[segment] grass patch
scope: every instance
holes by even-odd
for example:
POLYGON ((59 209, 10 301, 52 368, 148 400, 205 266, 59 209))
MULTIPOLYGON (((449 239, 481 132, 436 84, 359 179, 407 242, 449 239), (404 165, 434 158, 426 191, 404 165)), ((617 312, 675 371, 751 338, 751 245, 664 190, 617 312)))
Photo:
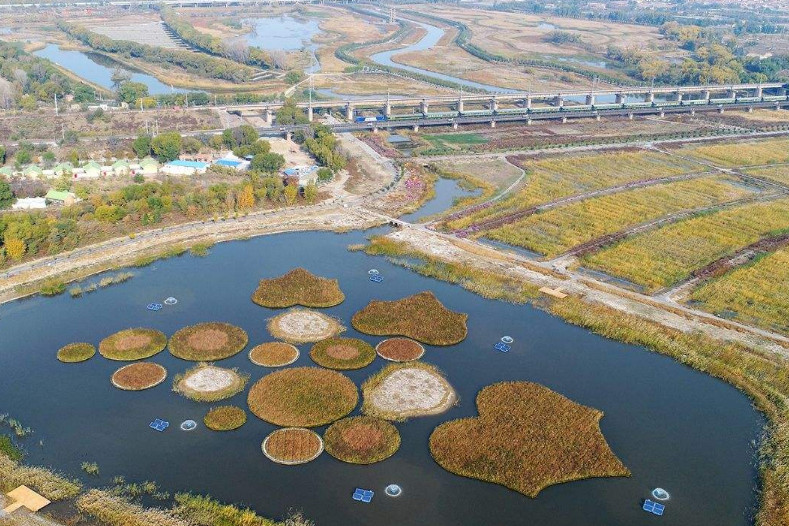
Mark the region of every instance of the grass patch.
POLYGON ((96 351, 95 346, 89 343, 81 342, 75 342, 67 345, 59 349, 57 353, 57 359, 62 362, 67 363, 76 363, 85 361, 94 356, 96 351))
POLYGON ((24 455, 22 451, 15 445, 10 436, 6 435, 0 435, 0 456, 4 455, 6 457, 12 461, 16 462, 22 459, 24 455))
POLYGON ((62 294, 66 290, 66 286, 65 282, 55 278, 51 278, 53 279, 48 279, 43 282, 40 287, 40 291, 41 295, 46 296, 54 296, 62 294))
POLYGON ((264 455, 274 462, 289 465, 301 464, 312 461, 323 452, 323 441, 317 433, 303 428, 287 428, 274 431, 266 437, 261 446, 264 455))
POLYGON ((424 135, 423 138, 429 142, 430 142, 433 147, 458 146, 469 146, 485 144, 489 142, 489 139, 477 133, 447 133, 445 134, 432 134, 424 135))
POLYGON ((300 354, 298 349, 294 346, 290 344, 282 342, 268 342, 254 347, 249 354, 250 360, 256 365, 267 367, 281 367, 293 363, 298 359, 300 354))
POLYGON ((355 329, 363 333, 381 336, 405 336, 429 345, 455 345, 467 337, 466 314, 450 311, 430 292, 423 292, 395 301, 372 301, 363 309, 352 316, 352 324, 355 329))
POLYGON ((261 280, 257 289, 253 294, 252 301, 261 306, 271 308, 285 308, 299 305, 304 307, 321 308, 336 306, 344 301, 345 297, 339 287, 338 281, 317 276, 302 268, 296 268, 277 278, 261 280))
POLYGON ((357 464, 370 464, 382 461, 392 456, 399 448, 401 441, 399 432, 395 426, 384 420, 367 416, 358 416, 343 419, 334 423, 325 431, 324 438, 326 451, 332 456, 340 461, 357 464))
POLYGON ((140 360, 151 357, 162 351, 167 346, 167 338, 165 334, 158 330, 143 328, 131 328, 114 333, 100 342, 99 347, 100 354, 109 360, 126 361, 140 360))
POLYGON ((300 309, 293 309, 269 319, 267 327, 269 331, 275 338, 298 344, 299 343, 315 342, 336 336, 345 330, 342 324, 330 316, 312 310, 300 309))
POLYGON ((123 390, 135 391, 139 391, 151 388, 164 382, 167 376, 167 371, 163 366, 150 362, 139 362, 124 366, 115 371, 111 378, 111 383, 116 387, 123 390))
POLYGON ((172 510, 168 510, 156 508, 145 508, 138 504, 131 502, 123 497, 104 490, 92 489, 77 499, 76 506, 80 512, 91 516, 97 519, 107 526, 191 526, 191 523, 176 516, 172 510))
POLYGON ((314 362, 323 367, 333 369, 344 370, 359 369, 367 366, 374 360, 376 355, 375 350, 371 345, 361 339, 353 338, 331 338, 315 343, 310 352, 310 356, 314 362))
POLYGON ((213 408, 208 412, 204 418, 204 423, 206 427, 215 431, 228 431, 237 429, 246 423, 247 417, 246 412, 240 407, 229 405, 213 408))
POLYGON ((720 165, 729 166, 747 166, 762 165, 789 162, 789 139, 775 139, 751 142, 724 143, 682 148, 679 152, 720 165))
POLYGON ((541 385, 528 382, 503 382, 484 387, 477 396, 478 417, 459 419, 442 424, 433 431, 429 441, 431 454, 438 464, 448 471, 463 476, 500 484, 534 498, 544 488, 555 484, 594 477, 628 476, 630 472, 610 449, 599 427, 602 412, 576 403, 541 385))
POLYGON ((187 250, 186 248, 176 245, 177 246, 170 247, 160 252, 153 254, 149 254, 143 255, 134 260, 131 265, 135 267, 142 267, 147 266, 158 260, 167 259, 183 255, 187 250))
POLYGON ((397 362, 407 362, 417 360, 422 357, 425 351, 424 347, 416 341, 406 338, 390 338, 379 343, 375 349, 378 355, 387 360, 397 362))
POLYGON ((354 383, 347 377, 335 371, 311 367, 301 367, 281 370, 266 375, 253 385, 248 394, 249 409, 262 420, 282 427, 313 427, 328 424, 349 414, 358 404, 358 392, 354 383))
POLYGON ((173 386, 173 390, 189 399, 201 402, 214 402, 229 398, 237 394, 243 390, 250 376, 243 374, 235 369, 227 369, 204 363, 201 363, 183 373, 175 376, 173 386))
POLYGON ((455 402, 457 398, 453 388, 436 367, 422 362, 390 364, 364 382, 362 390, 364 400, 362 410, 367 415, 384 419, 401 421, 411 417, 439 414, 449 409, 455 402))
MULTIPOLYGON (((249 509, 243 509, 233 505, 223 504, 216 500, 206 496, 196 495, 185 493, 177 493, 174 497, 176 504, 174 510, 176 515, 185 519, 193 526, 275 526, 275 522, 259 516, 253 511, 249 509)), ((312 526, 307 521, 290 523, 286 521, 282 526, 312 526)))
POLYGON ((86 473, 93 476, 99 476, 100 472, 98 464, 95 462, 81 462, 81 469, 86 473))
POLYGON ((189 248, 190 254, 197 257, 205 257, 210 254, 210 250, 213 246, 213 243, 197 243, 193 245, 189 248))
POLYGON ((0 489, 7 491, 22 485, 26 485, 52 502, 69 499, 76 497, 82 489, 78 481, 68 479, 59 474, 43 468, 24 465, 4 454, 0 454, 0 489))
POLYGON ((172 355, 185 360, 198 361, 213 361, 228 358, 240 352, 248 344, 248 335, 243 329, 227 323, 217 322, 208 322, 182 328, 173 335, 169 342, 169 350, 172 355))

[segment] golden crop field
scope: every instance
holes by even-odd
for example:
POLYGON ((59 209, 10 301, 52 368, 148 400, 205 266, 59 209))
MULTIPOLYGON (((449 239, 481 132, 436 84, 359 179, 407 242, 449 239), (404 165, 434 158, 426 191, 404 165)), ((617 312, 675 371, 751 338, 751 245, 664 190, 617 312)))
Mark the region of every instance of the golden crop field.
POLYGON ((519 246, 553 257, 575 246, 638 224, 680 211, 714 205, 741 198, 750 192, 746 189, 732 184, 734 180, 727 176, 708 176, 700 178, 647 187, 585 200, 530 216, 520 221, 498 228, 487 233, 488 238, 519 246))
POLYGON ((789 185, 789 165, 784 165, 780 165, 762 168, 755 168, 747 170, 746 173, 753 176, 777 182, 777 183, 789 185))
POLYGON ((738 268, 716 279, 706 283, 692 293, 691 298, 707 311, 730 316, 735 313, 735 319, 789 335, 789 289, 786 285, 789 281, 789 247, 785 247, 775 252, 755 260, 749 265, 738 268))
POLYGON ((565 197, 625 184, 630 182, 677 175, 701 171, 701 167, 694 163, 659 153, 640 151, 566 156, 522 162, 522 167, 527 170, 526 182, 522 189, 500 202, 494 207, 477 212, 448 223, 449 227, 453 229, 464 228, 475 223, 519 210, 565 197))
POLYGON ((680 153, 711 162, 715 164, 727 166, 754 166, 789 162, 789 139, 775 139, 759 141, 717 144, 693 147, 684 147, 680 149, 680 153))
POLYGON ((650 291, 669 286, 688 278, 691 272, 753 243, 773 232, 789 229, 789 198, 771 202, 753 203, 687 219, 632 237, 583 259, 584 266, 604 271, 644 286, 650 291))

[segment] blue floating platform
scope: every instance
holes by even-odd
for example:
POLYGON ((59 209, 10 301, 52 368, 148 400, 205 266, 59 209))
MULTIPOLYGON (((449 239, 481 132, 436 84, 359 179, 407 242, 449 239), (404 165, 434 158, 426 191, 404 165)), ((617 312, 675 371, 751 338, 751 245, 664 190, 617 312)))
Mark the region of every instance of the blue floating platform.
POLYGON ((149 424, 149 427, 157 431, 162 432, 169 427, 169 422, 165 421, 161 419, 158 418, 149 424))
POLYGON ((375 283, 379 283, 383 282, 383 277, 378 274, 374 274, 369 277, 370 281, 374 282, 375 283))
POLYGON ((495 350, 506 353, 510 351, 511 350, 511 346, 506 344, 502 342, 498 342, 493 346, 495 350))
POLYGON ((665 505, 655 502, 649 499, 646 499, 643 504, 642 508, 643 510, 658 516, 662 516, 665 510, 665 505))
POLYGON ((374 491, 360 488, 356 488, 352 496, 353 500, 359 501, 365 503, 370 503, 374 495, 374 491))
POLYGON ((162 309, 163 305, 160 303, 151 303, 147 305, 147 309, 153 311, 158 311, 162 309))

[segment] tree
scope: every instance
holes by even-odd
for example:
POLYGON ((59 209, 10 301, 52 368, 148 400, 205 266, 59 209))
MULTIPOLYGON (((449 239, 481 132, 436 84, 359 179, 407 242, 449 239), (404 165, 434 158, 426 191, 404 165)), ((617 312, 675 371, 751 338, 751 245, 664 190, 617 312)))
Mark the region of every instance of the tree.
POLYGON ((287 98, 282 107, 276 112, 276 122, 280 125, 307 124, 309 121, 303 109, 299 108, 296 103, 292 98, 287 98))
POLYGON ((123 102, 133 105, 137 100, 148 96, 148 88, 145 83, 127 81, 120 84, 118 91, 118 99, 123 102))
POLYGON ((194 154, 199 152, 203 145, 199 140, 193 137, 187 137, 183 139, 182 149, 184 152, 194 154))
POLYGON ((16 154, 16 161, 21 164, 29 164, 32 160, 32 155, 29 149, 20 149, 16 154))
POLYGON ((89 86, 82 84, 78 84, 74 90, 73 97, 74 95, 74 101, 78 103, 89 102, 95 101, 95 90, 89 86))
POLYGON ((298 192, 298 188, 295 184, 291 184, 284 188, 284 193, 287 205, 292 205, 295 203, 298 192))
POLYGON ((9 207, 12 203, 14 199, 14 196, 9 183, 3 180, 0 180, 0 209, 4 209, 9 207))
POLYGON ((25 242, 19 239, 12 237, 5 237, 5 247, 7 255, 12 259, 17 261, 23 258, 26 251, 26 247, 25 242))
POLYGON ((305 200, 306 199, 308 203, 313 204, 318 194, 318 190, 317 186, 314 182, 310 182, 304 189, 305 200))
POLYGON ((115 68, 111 76, 111 80, 114 88, 119 89, 121 85, 125 82, 129 82, 131 78, 131 74, 129 71, 119 68, 115 68))
POLYGON ((181 151, 183 139, 179 132, 167 132, 154 137, 151 142, 151 148, 154 154, 161 160, 165 162, 171 161, 177 158, 181 151))
POLYGON ((132 148, 139 159, 140 158, 145 157, 151 153, 151 144, 152 140, 149 135, 140 135, 133 141, 132 148))
POLYGON ((239 194, 237 204, 239 209, 244 210, 248 210, 254 207, 255 203, 255 197, 254 190, 252 184, 246 184, 243 188, 239 194))
POLYGON ((268 153, 255 155, 250 164, 250 168, 253 170, 269 173, 276 173, 285 165, 285 158, 279 154, 270 152, 268 153))
POLYGON ((6 156, 7 154, 6 150, 4 146, 0 145, 0 166, 5 164, 6 160, 6 156))
POLYGON ((320 167, 317 172, 317 176, 319 181, 326 181, 330 180, 333 176, 332 170, 328 168, 324 167, 320 167))
POLYGON ((287 84, 292 85, 296 84, 304 78, 304 74, 300 72, 296 71, 290 71, 285 75, 284 80, 287 84))

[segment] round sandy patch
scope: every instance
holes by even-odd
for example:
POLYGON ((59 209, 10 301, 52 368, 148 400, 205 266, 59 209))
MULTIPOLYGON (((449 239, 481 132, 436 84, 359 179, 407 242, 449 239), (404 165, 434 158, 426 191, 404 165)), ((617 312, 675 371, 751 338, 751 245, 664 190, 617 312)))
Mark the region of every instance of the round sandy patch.
POLYGON ((174 390, 192 400, 212 402, 228 398, 242 391, 249 377, 242 375, 237 371, 232 369, 227 369, 206 364, 200 364, 185 373, 176 377, 174 383, 174 390))
POLYGON ((407 362, 420 359, 425 354, 425 348, 419 343, 413 340, 406 338, 390 338, 379 343, 376 347, 376 351, 378 355, 387 360, 397 362, 407 362))
POLYGON ((274 462, 287 465, 293 465, 306 463, 315 459, 323 452, 324 444, 320 436, 313 431, 303 428, 287 428, 274 431, 265 438, 261 447, 265 456, 274 462))
POLYGON ((250 360, 256 365, 267 367, 280 367, 294 363, 298 359, 300 354, 298 349, 294 346, 290 344, 282 342, 268 342, 257 346, 252 349, 249 354, 250 360))
POLYGON ((364 398, 363 411, 367 414, 393 420, 399 420, 415 416, 421 416, 442 413, 451 407, 456 399, 454 389, 434 367, 421 364, 391 364, 366 382, 363 387, 364 398))
POLYGON ((116 387, 120 389, 132 391, 139 391, 151 388, 163 382, 167 376, 167 372, 165 368, 158 364, 150 362, 138 362, 120 368, 111 376, 111 383, 116 387))
POLYGON ((343 331, 344 327, 336 320, 324 314, 315 311, 303 309, 295 309, 279 315, 269 320, 268 327, 271 334, 276 338, 294 343, 317 342, 335 336, 343 331))

